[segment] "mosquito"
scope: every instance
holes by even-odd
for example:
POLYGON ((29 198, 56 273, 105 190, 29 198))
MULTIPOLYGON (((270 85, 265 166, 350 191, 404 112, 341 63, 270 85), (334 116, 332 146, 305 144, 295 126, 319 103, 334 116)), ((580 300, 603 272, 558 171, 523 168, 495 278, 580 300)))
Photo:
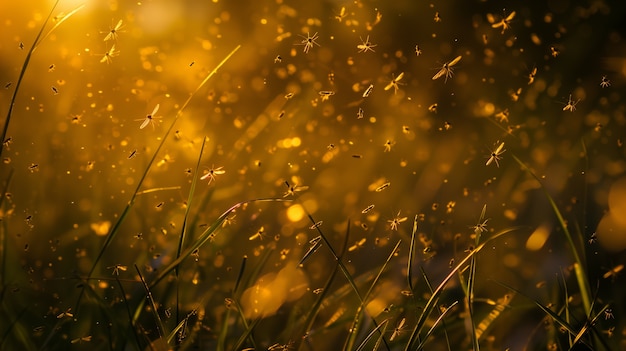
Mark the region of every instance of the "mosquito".
POLYGON ((320 46, 316 41, 319 37, 317 32, 315 32, 313 36, 310 36, 309 32, 307 32, 307 36, 305 37, 301 35, 300 36, 305 39, 303 39, 300 44, 296 44, 299 45, 304 45, 303 51, 304 53, 308 53, 311 48, 315 45, 320 46))
POLYGON ((209 179, 209 184, 213 181, 214 181, 217 179, 215 178, 217 175, 221 175, 225 173, 225 170, 223 170, 223 167, 218 167, 216 168, 212 167, 211 169, 207 171, 207 173, 203 175, 200 179, 202 180, 209 179))
MULTIPOLYGON (((159 109, 160 105, 161 104, 157 104, 151 113, 146 116, 140 126, 140 129, 143 129, 151 123, 154 129, 154 119, 156 119, 155 115, 159 109)), ((141 121, 141 119, 139 119, 135 121, 141 121)))
POLYGON ((495 117, 499 122, 504 123, 508 123, 509 120, 508 119, 510 113, 509 112, 508 108, 504 110, 499 112, 495 115, 495 117))
POLYGON ((604 75, 601 80, 600 86, 603 88, 607 88, 611 86, 611 82, 610 81, 607 77, 608 76, 604 75))
POLYGON ((371 93, 374 87, 373 83, 372 85, 371 83, 369 86, 364 92, 362 96, 365 98, 369 96, 371 93))
POLYGON ((444 82, 447 82, 447 79, 452 77, 453 73, 453 71, 452 67, 460 61, 462 57, 461 55, 460 55, 456 57, 456 58, 449 62, 445 63, 442 67, 432 78, 432 80, 434 80, 438 79, 443 76, 445 76, 444 82))
POLYGON ((355 243, 355 244, 348 248, 348 251, 351 252, 355 251, 359 249, 364 246, 365 242, 366 242, 366 238, 363 238, 356 242, 355 243))
POLYGON ((392 336, 390 337, 390 341, 392 341, 402 333, 404 329, 405 321, 406 323, 406 318, 402 318, 398 324, 394 329, 392 336))
POLYGON ((375 192, 380 192, 384 190, 390 186, 390 182, 386 182, 388 183, 385 183, 375 189, 375 192))
POLYGON ((366 38, 366 40, 364 40, 360 37, 359 37, 362 43, 356 46, 359 50, 359 53, 363 53, 369 51, 374 52, 376 51, 372 49, 378 45, 376 44, 372 44, 369 40, 369 34, 366 38))
POLYGON ((115 49, 115 44, 113 44, 109 50, 104 54, 100 61, 101 63, 105 63, 106 62, 108 64, 112 63, 112 58, 118 56, 120 52, 115 49))
POLYGON ((120 29, 123 28, 123 20, 120 19, 116 25, 112 28, 110 30, 107 34, 104 39, 104 41, 108 41, 111 40, 116 41, 118 36, 118 32, 122 32, 121 31, 120 29))
POLYGON ((263 225, 256 233, 249 237, 250 242, 251 241, 254 240, 258 238, 258 239, 262 240, 265 235, 264 234, 265 231, 263 225))
POLYGON ((292 185, 290 185, 288 181, 285 181, 285 183, 288 189, 285 193, 283 197, 294 196, 295 196, 296 192, 304 191, 308 189, 308 186, 298 186, 296 182, 292 185))
POLYGON ((392 73, 392 79, 389 84, 386 85, 384 89, 386 91, 392 88, 393 86, 394 90, 394 94, 396 94, 399 88, 398 85, 401 84, 400 81, 403 77, 404 76, 404 72, 402 72, 396 77, 394 77, 392 73))
POLYGON ((486 162, 486 166, 489 166, 490 164, 495 162, 498 168, 499 166, 499 162, 497 161, 501 160, 501 155, 506 151, 504 148, 504 142, 502 142, 495 150, 491 152, 490 156, 488 156, 488 160, 486 162))
POLYGON ((529 85, 533 83, 535 79, 535 77, 537 73, 537 67, 533 67, 533 69, 529 75, 528 78, 529 79, 528 84, 529 85))
POLYGON ((570 93, 568 101, 564 108, 563 107, 563 111, 568 111, 573 112, 576 110, 576 106, 580 99, 575 101, 572 100, 571 94, 570 93))
POLYGON ((321 100, 323 101, 327 101, 330 97, 331 96, 335 95, 335 92, 333 91, 320 91, 317 93, 321 96, 321 100))
POLYGON ((606 279, 613 276, 614 277, 616 277, 618 273, 624 269, 624 265, 622 264, 616 266, 615 267, 608 271, 603 275, 603 278, 606 279))
POLYGON ((90 342, 92 340, 92 336, 89 335, 89 336, 82 337, 71 340, 71 344, 73 344, 85 342, 90 342))
POLYGON ((400 211, 399 211, 396 217, 392 220, 387 220, 388 223, 390 223, 390 229, 393 230, 397 231, 398 229, 399 224, 406 221, 407 219, 407 217, 400 217, 400 211))
POLYGON ((414 51, 415 51, 416 56, 420 56, 422 53, 422 51, 418 44, 416 44, 415 47, 414 51))
POLYGON ((343 18, 345 18, 347 16, 346 9, 345 7, 342 7, 339 14, 335 15, 335 19, 336 19, 340 22, 342 22, 343 18))
POLYGON ((363 214, 365 214, 371 211, 375 206, 373 204, 368 206, 360 212, 363 214))
POLYGON ((510 21, 515 17, 516 13, 517 12, 513 11, 505 18, 501 18, 503 19, 499 22, 495 23, 492 24, 492 28, 497 28, 501 27, 502 29, 501 34, 504 34, 505 30, 509 29, 510 27, 510 21))
POLYGON ((360 119, 364 118, 364 113, 363 109, 359 107, 357 114, 357 119, 360 119))
POLYGON ((119 271, 127 271, 128 267, 120 264, 115 264, 117 265, 107 267, 107 269, 112 269, 112 274, 119 276, 119 271))
POLYGON ((387 141, 383 144, 384 148, 384 152, 390 152, 394 143, 394 142, 390 140, 385 140, 387 141))
POLYGON ((473 232, 478 234, 486 232, 488 230, 487 227, 487 222, 489 221, 489 217, 482 222, 478 223, 475 225, 473 226, 469 226, 475 231, 473 232))
POLYGON ((323 223, 323 221, 318 221, 320 222, 317 222, 310 226, 309 229, 313 230, 319 228, 323 223))

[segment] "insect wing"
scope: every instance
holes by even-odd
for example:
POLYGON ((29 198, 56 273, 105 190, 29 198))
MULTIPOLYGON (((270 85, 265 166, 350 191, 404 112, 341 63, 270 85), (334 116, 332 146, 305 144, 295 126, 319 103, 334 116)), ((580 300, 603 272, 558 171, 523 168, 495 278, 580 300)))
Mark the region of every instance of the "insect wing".
POLYGON ((144 129, 150 122, 151 121, 150 117, 146 117, 140 126, 140 129, 144 129))
POLYGON ((510 21, 515 17, 516 13, 517 12, 513 11, 506 17, 505 21, 508 22, 510 21))
POLYGON ((448 70, 447 67, 442 67, 432 78, 432 80, 435 80, 441 77, 445 74, 446 74, 448 70))
POLYGON ((159 110, 160 104, 157 104, 153 110, 151 114, 151 116, 154 116, 157 112, 159 110))
POLYGON ((456 57, 456 58, 449 62, 447 66, 449 67, 453 66, 461 60, 462 56, 460 55, 456 57))

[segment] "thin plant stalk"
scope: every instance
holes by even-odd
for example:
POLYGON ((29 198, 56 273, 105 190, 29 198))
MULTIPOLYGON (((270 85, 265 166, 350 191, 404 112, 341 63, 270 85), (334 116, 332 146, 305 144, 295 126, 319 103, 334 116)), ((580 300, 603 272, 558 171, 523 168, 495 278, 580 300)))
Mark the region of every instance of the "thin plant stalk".
MULTIPOLYGON (((350 329, 352 331, 349 335, 344 346, 344 350, 350 350, 353 348, 358 330, 362 320, 361 316, 365 307, 365 304, 386 268, 389 263, 394 256, 398 249, 401 243, 400 239, 390 253, 388 257, 381 267, 365 295, 363 296, 363 300, 359 306, 355 315, 352 325, 350 329)), ((387 346, 387 343, 383 335, 383 341, 387 346)))
MULTIPOLYGON (((418 346, 416 350, 422 350, 429 337, 440 323, 444 325, 444 318, 448 312, 452 310, 454 306, 458 305, 458 301, 459 300, 455 301, 443 311, 440 315, 435 321, 429 330, 425 335, 421 342, 418 346)), ((445 324, 444 327, 445 329, 445 324)))
POLYGON ((519 229, 518 227, 513 227, 499 232, 487 239, 473 250, 462 260, 458 263, 444 279, 434 291, 424 307, 421 313, 409 339, 406 344, 405 351, 413 350, 413 345, 418 337, 428 317, 431 313, 435 306, 440 294, 442 293, 445 287, 452 278, 456 275, 458 270, 462 268, 473 256, 479 252, 490 242, 504 235, 519 229))
MULTIPOLYGON (((199 154, 197 163, 192 182, 190 187, 185 213, 183 219, 182 227, 177 250, 176 255, 177 260, 180 256, 185 243, 185 239, 187 232, 187 223, 195 190, 197 184, 198 176, 198 172, 203 153, 207 139, 206 136, 203 140, 199 154)), ((176 282, 176 319, 178 322, 180 317, 179 314, 179 287, 180 289, 179 272, 180 266, 177 266, 175 270, 176 282)))
POLYGON ((579 287, 584 308, 587 315, 591 314, 591 298, 590 300, 591 291, 589 283, 583 267, 585 267, 584 263, 581 258, 565 220, 554 200, 545 187, 537 175, 523 162, 516 156, 512 155, 515 161, 534 178, 535 178, 540 185, 549 202, 551 207, 553 210, 564 233, 575 261, 574 268, 576 279, 579 287))

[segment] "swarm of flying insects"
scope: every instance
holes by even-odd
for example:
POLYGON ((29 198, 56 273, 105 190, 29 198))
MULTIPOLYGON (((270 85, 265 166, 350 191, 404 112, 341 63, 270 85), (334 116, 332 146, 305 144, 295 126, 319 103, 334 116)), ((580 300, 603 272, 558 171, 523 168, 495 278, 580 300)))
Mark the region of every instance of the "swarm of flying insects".
POLYGON ((6 105, 0 148, 0 265, 2 350, 66 350, 68 345, 129 350, 223 350, 268 351, 329 350, 442 350, 559 349, 620 350, 626 344, 624 252, 626 224, 618 217, 625 202, 623 67, 620 1, 479 2, 481 6, 461 0, 425 3, 413 0, 373 1, 189 1, 193 6, 173 6, 167 1, 109 1, 97 4, 49 6, 43 1, 2 2, 5 15, 2 37, 4 79, 0 105, 6 105), (589 41, 589 25, 599 34, 589 41))

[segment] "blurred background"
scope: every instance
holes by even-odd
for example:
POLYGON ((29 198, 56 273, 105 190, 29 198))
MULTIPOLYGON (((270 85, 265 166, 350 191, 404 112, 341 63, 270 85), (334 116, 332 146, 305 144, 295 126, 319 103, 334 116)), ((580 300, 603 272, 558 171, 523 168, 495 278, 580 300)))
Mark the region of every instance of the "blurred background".
MULTIPOLYGON (((400 248, 367 308, 372 317, 399 319, 412 311, 405 295, 407 256, 414 216, 419 222, 416 263, 436 285, 474 243, 474 225, 486 224, 484 238, 512 226, 521 228, 491 243, 479 256, 475 296, 496 301, 508 292, 492 280, 504 281, 547 304, 563 298, 562 275, 574 297, 578 286, 568 275, 574 260, 543 187, 515 158, 524 163, 537 177, 560 209, 584 257, 591 288, 601 303, 610 303, 614 317, 598 321, 598 330, 612 330, 612 346, 625 342, 624 276, 619 274, 626 247, 625 112, 626 49, 625 40, 626 3, 619 1, 443 1, 435 3, 407 1, 66 1, 1 2, 0 7, 0 111, 5 124, 0 175, 4 196, 2 203, 2 304, 8 322, 1 324, 5 340, 21 324, 34 346, 60 347, 87 335, 101 341, 97 318, 53 333, 59 314, 75 306, 80 290, 75 287, 93 271, 91 284, 115 305, 120 303, 111 268, 121 264, 128 299, 142 300, 145 294, 132 265, 137 264, 148 281, 175 258, 187 204, 190 212, 189 243, 235 203, 260 198, 276 198, 290 201, 247 204, 233 212, 218 233, 183 265, 180 279, 187 285, 177 307, 188 312, 200 305, 207 311, 197 345, 213 345, 244 256, 250 266, 263 263, 256 286, 272 283, 274 306, 263 310, 270 322, 258 324, 263 347, 297 338, 284 329, 290 314, 311 304, 336 264, 327 250, 319 249, 300 270, 294 269, 317 235, 315 221, 338 251, 348 243, 343 260, 353 275, 369 282, 400 239, 400 248), (136 199, 101 258, 95 261, 135 191, 136 199), (196 90, 208 74, 235 48, 240 47, 205 85, 196 90), (200 175, 191 205, 188 198, 195 174, 200 175), (16 94, 20 74, 26 59, 28 63, 16 94), (29 56, 41 27, 44 32, 29 56)), ((493 330, 495 349, 535 347, 533 334, 543 316, 529 300, 516 296, 507 323, 493 330)), ((356 297, 340 293, 345 280, 338 276, 334 303, 320 311, 319 334, 310 335, 309 349, 321 349, 345 337, 349 323, 326 324, 338 310, 349 316, 358 304, 356 297)), ((452 282, 446 304, 464 296, 452 282)), ((161 315, 176 308, 175 300, 163 299, 161 315)), ((425 291, 423 275, 415 268, 415 285, 425 291)), ((246 304, 241 302, 251 317, 255 307, 246 304)), ((153 292, 168 297, 166 286, 153 292)), ((157 338, 148 326, 147 339, 157 338)))

